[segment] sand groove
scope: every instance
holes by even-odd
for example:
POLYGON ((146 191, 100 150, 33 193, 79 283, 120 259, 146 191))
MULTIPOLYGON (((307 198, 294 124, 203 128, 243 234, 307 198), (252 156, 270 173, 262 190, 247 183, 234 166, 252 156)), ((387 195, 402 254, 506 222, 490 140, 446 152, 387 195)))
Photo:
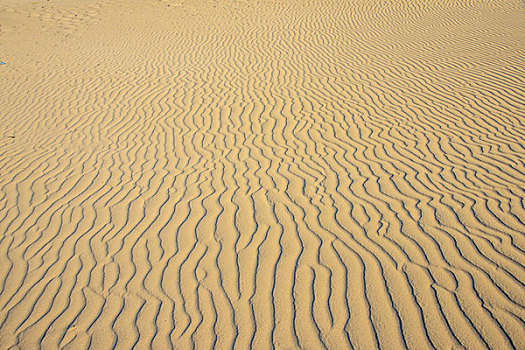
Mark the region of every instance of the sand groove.
POLYGON ((6 43, 8 65, 0 66, 0 260, 0 348, 277 348, 281 349, 392 348, 525 348, 525 209, 525 111, 523 3, 519 1, 224 1, 112 1, 33 8, 6 0, 1 3, 0 42, 6 43), (42 33, 31 32, 31 26, 6 31, 13 21, 33 15, 40 20, 42 33), (15 50, 17 37, 31 55, 15 50))

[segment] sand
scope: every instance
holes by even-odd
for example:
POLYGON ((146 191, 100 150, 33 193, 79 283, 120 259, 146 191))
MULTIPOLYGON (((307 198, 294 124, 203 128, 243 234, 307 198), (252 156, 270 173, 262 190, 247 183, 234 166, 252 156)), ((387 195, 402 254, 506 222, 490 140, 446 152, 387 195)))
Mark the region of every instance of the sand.
POLYGON ((525 349, 525 2, 517 0, 211 0, 0 0, 0 75, 0 349, 168 348, 189 349, 347 349, 457 349, 525 349))

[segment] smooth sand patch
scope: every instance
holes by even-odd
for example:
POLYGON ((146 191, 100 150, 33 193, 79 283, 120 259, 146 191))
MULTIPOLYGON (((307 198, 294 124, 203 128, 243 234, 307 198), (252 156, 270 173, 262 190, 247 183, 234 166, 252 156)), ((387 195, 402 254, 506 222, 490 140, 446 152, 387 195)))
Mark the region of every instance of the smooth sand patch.
POLYGON ((170 1, 0 0, 0 62, 0 142, 0 348, 150 348, 327 349, 525 348, 524 238, 525 138, 524 71, 525 7, 522 1, 414 1, 176 0, 170 1))

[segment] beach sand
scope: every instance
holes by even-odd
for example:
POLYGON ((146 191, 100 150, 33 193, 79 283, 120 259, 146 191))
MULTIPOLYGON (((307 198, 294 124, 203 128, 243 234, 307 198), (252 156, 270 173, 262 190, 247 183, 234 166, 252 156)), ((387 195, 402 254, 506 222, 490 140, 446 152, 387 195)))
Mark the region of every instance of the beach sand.
POLYGON ((0 0, 0 73, 0 349, 168 348, 225 349, 404 349, 525 349, 525 2, 518 0, 214 0, 0 0))

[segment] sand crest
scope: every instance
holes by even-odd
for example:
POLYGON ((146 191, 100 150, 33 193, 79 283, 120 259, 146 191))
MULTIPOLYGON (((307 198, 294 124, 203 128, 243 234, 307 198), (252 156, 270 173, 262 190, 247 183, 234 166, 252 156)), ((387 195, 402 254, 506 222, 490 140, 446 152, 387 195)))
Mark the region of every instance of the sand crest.
POLYGON ((119 348, 240 349, 375 349, 525 348, 525 101, 525 4, 518 0, 399 1, 367 0, 161 0, 0 0, 0 75, 0 348, 47 349, 119 348))

